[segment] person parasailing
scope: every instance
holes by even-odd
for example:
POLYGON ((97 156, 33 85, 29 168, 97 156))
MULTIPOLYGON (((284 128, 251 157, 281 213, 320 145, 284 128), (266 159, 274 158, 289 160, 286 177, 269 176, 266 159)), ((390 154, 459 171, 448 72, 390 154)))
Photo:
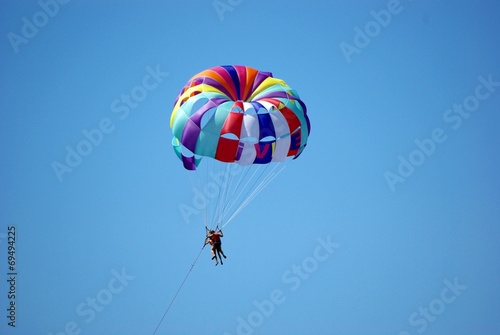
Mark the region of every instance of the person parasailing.
POLYGON ((227 258, 221 248, 221 237, 223 237, 223 232, 219 229, 218 231, 210 230, 208 231, 206 236, 205 245, 210 243, 211 247, 211 250, 213 257, 211 258, 215 260, 215 264, 217 267, 218 263, 217 254, 220 261, 221 265, 223 265, 222 257, 227 258))

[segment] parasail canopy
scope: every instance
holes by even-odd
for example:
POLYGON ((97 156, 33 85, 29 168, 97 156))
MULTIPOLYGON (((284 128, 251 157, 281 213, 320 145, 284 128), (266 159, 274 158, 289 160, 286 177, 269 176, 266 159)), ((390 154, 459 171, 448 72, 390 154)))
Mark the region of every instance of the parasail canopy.
POLYGON ((186 169, 195 170, 203 157, 210 157, 222 162, 244 165, 261 164, 284 161, 288 157, 297 158, 306 146, 310 130, 310 125, 305 106, 296 91, 289 87, 283 80, 274 78, 270 72, 263 72, 246 66, 229 65, 213 67, 199 73, 190 79, 176 98, 170 121, 173 137, 172 145, 177 155, 182 161, 186 169))
POLYGON ((310 131, 310 124, 305 105, 295 90, 288 86, 283 80, 273 77, 271 73, 240 65, 226 65, 213 67, 197 74, 186 83, 176 98, 170 120, 170 125, 173 135, 172 144, 175 152, 187 170, 196 170, 198 179, 193 187, 195 209, 189 208, 182 216, 188 216, 198 211, 204 212, 205 228, 223 228, 270 182, 281 172, 286 161, 297 158, 306 146, 310 131), (209 161, 204 165, 205 173, 198 172, 201 161, 209 161))

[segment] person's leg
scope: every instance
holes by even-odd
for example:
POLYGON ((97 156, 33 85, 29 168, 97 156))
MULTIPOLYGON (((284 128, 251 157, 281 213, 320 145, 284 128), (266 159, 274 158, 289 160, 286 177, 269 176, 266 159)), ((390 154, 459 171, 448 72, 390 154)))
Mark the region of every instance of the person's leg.
POLYGON ((223 257, 226 258, 226 257, 223 251, 222 250, 221 243, 218 243, 217 246, 217 248, 219 252, 220 255, 221 253, 223 257))
POLYGON ((223 264, 223 263, 221 255, 221 249, 219 244, 217 247, 218 258, 219 257, 221 264, 223 264))

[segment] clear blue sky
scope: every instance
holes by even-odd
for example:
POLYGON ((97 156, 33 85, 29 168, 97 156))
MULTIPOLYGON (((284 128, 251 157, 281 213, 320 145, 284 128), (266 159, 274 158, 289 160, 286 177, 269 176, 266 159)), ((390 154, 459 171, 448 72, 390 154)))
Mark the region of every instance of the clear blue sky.
POLYGON ((5 334, 59 334, 123 335, 152 334, 202 246, 204 231, 201 215, 186 223, 178 207, 194 204, 190 177, 171 149, 170 114, 177 92, 192 75, 215 65, 240 64, 271 72, 297 90, 308 107, 312 128, 307 148, 224 231, 223 246, 228 256, 224 266, 214 266, 206 247, 156 334, 341 334, 345 335, 498 334, 500 327, 499 255, 500 219, 499 125, 500 121, 500 50, 498 46, 500 7, 497 1, 266 1, 262 0, 128 1, 3 1, 0 13, 0 135, 2 166, 0 177, 0 333, 5 334), (8 298, 8 229, 16 226, 15 300, 8 298), (7 309, 15 301, 16 328, 8 327, 7 309), (71 150, 86 153, 79 160, 71 150))

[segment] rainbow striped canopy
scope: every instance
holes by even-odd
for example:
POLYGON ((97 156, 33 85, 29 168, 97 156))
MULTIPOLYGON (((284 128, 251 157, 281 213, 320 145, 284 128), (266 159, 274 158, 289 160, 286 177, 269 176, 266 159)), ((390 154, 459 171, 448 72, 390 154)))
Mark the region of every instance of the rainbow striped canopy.
POLYGON ((292 89, 282 80, 273 77, 270 72, 263 72, 246 66, 229 65, 213 67, 199 73, 190 79, 176 98, 170 121, 173 137, 172 144, 175 151, 187 170, 195 170, 203 157, 210 157, 222 162, 235 163, 242 165, 261 164, 284 161, 288 157, 298 158, 306 145, 310 131, 310 125, 305 106, 296 91, 292 89))

